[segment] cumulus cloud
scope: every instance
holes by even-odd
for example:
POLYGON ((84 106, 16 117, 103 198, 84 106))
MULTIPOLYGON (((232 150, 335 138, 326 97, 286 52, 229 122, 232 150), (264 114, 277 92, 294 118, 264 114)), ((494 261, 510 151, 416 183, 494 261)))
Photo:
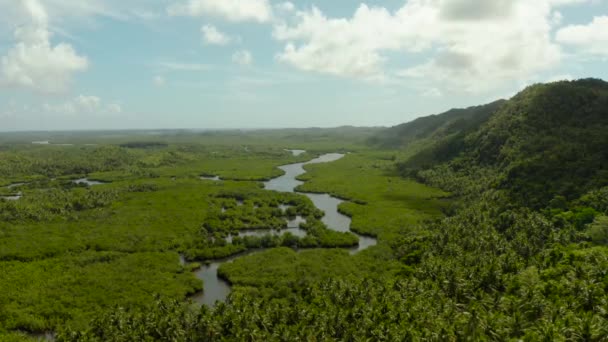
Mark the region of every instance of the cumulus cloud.
POLYGON ((220 31, 213 25, 205 25, 201 27, 201 33, 203 37, 203 41, 207 44, 214 45, 226 45, 230 43, 232 39, 227 35, 220 31))
POLYGON ((44 103, 43 108, 46 112, 55 114, 71 116, 94 115, 105 116, 118 114, 122 113, 122 107, 116 103, 104 103, 99 97, 90 95, 79 95, 79 96, 57 104, 44 103))
POLYGON ((587 53, 604 56, 608 56, 608 16, 600 16, 594 18, 588 25, 573 25, 567 26, 559 30, 556 35, 556 40, 561 43, 580 49, 587 53))
POLYGON ((13 33, 15 45, 8 50, 7 54, 0 59, 0 82, 6 86, 24 87, 38 91, 52 93, 64 91, 68 87, 74 73, 86 70, 88 66, 88 61, 86 57, 78 55, 71 45, 64 43, 52 45, 47 12, 38 0, 26 0, 19 2, 20 10, 27 16, 27 23, 16 28, 13 33))
POLYGON ((174 3, 167 8, 168 14, 172 16, 185 16, 200 17, 204 16, 221 18, 233 22, 255 22, 262 23, 269 22, 272 18, 272 9, 269 0, 191 0, 184 2, 174 3))
POLYGON ((252 64, 253 60, 252 53, 246 50, 241 50, 236 52, 232 55, 232 60, 233 62, 242 66, 248 66, 252 64))
POLYGON ((555 6, 577 5, 580 4, 593 2, 597 2, 599 0, 548 0, 549 4, 555 6))
MULTIPOLYGON (((318 8, 314 7, 308 11, 297 11, 295 20, 297 24, 293 25, 284 23, 278 25, 274 28, 273 35, 275 39, 286 42, 284 50, 276 56, 278 60, 306 71, 313 71, 344 76, 363 77, 369 77, 380 73, 385 59, 380 52, 384 50, 397 50, 401 48, 406 48, 405 43, 413 41, 403 36, 409 35, 408 30, 400 28, 400 24, 385 8, 371 8, 362 4, 351 19, 326 17, 318 8)), ((416 44, 412 44, 410 48, 414 49, 416 44)))
POLYGON ((303 11, 297 11, 292 20, 275 25, 273 33, 274 38, 285 43, 284 48, 277 56, 278 60, 300 69, 349 77, 372 79, 385 77, 389 57, 401 55, 404 60, 407 53, 425 52, 432 54, 428 61, 398 72, 403 77, 437 81, 462 89, 463 84, 468 85, 464 90, 479 91, 500 81, 524 78, 557 65, 561 58, 560 47, 552 41, 551 34, 555 14, 554 7, 578 0, 507 0, 485 1, 465 0, 411 0, 393 13, 382 7, 359 6, 351 18, 329 18, 316 7, 303 11))
POLYGON ((439 82, 445 86, 473 92, 480 92, 513 80, 522 81, 538 73, 552 68, 559 64, 561 59, 561 48, 551 40, 551 7, 539 1, 533 3, 521 0, 513 3, 510 15, 499 21, 484 22, 480 21, 456 24, 452 22, 439 22, 440 33, 434 41, 440 46, 434 56, 429 61, 402 71, 401 76, 411 77, 439 82))
POLYGON ((440 17, 449 20, 496 20, 510 16, 515 2, 511 0, 493 0, 489 1, 469 0, 452 0, 444 2, 443 6, 440 6, 440 17))

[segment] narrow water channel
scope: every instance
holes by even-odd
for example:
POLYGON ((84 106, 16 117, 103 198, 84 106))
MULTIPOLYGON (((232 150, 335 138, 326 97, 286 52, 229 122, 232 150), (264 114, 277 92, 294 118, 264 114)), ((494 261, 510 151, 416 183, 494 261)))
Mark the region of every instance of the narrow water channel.
MULTIPOLYGON (((19 191, 7 196, 0 196, 0 198, 10 201, 15 201, 19 200, 22 196, 22 192, 20 191, 19 191)), ((28 183, 14 183, 4 187, 7 189, 12 190, 28 183)))
POLYGON ((106 184, 106 183, 98 181, 92 180, 87 179, 89 178, 80 178, 82 179, 77 179, 72 181, 72 183, 80 185, 85 185, 90 186, 101 185, 106 184))
MULTIPOLYGON (((191 298, 195 301, 203 305, 212 306, 217 301, 224 301, 230 292, 230 286, 223 280, 217 277, 217 271, 220 265, 226 262, 230 262, 235 259, 244 255, 239 255, 227 259, 214 261, 195 272, 195 275, 204 282, 204 292, 191 298)), ((281 176, 264 183, 264 189, 282 192, 296 192, 295 189, 304 182, 295 179, 299 176, 305 173, 304 165, 311 164, 334 162, 344 157, 344 154, 333 153, 323 155, 307 162, 286 165, 279 167, 286 173, 281 176)), ((310 198, 316 207, 325 212, 325 216, 322 219, 329 229, 342 232, 350 231, 351 220, 348 216, 341 214, 338 210, 339 205, 345 201, 326 194, 320 194, 302 193, 310 198)), ((359 246, 350 250, 352 255, 377 243, 376 238, 374 238, 359 235, 359 246)))

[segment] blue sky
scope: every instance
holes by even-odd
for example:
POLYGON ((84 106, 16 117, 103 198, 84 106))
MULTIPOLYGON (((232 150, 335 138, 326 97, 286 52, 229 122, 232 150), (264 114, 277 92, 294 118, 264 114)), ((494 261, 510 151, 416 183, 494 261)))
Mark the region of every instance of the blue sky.
POLYGON ((0 131, 35 130, 162 128, 261 128, 395 125, 421 116, 509 97, 531 83, 587 77, 608 78, 608 0, 446 0, 300 1, 242 0, 0 0, 0 131))

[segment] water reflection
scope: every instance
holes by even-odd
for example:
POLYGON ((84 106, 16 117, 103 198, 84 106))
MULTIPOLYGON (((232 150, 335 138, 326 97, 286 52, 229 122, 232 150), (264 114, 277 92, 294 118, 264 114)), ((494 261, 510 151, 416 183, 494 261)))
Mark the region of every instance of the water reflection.
POLYGON ((219 176, 200 176, 200 179, 203 180, 219 181, 221 180, 219 176))
POLYGON ((306 152, 305 150, 289 149, 285 149, 285 151, 291 152, 293 156, 297 156, 296 157, 306 152))
POLYGON ((81 179, 72 180, 72 183, 76 184, 81 185, 93 186, 107 184, 104 182, 97 181, 93 180, 89 180, 88 178, 79 178, 81 179))

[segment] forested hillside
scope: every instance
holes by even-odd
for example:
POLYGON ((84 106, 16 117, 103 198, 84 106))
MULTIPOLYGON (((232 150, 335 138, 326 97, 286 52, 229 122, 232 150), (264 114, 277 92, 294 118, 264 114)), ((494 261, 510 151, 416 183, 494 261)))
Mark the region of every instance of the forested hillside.
POLYGON ((485 181, 488 187, 506 190, 513 201, 537 209, 545 207, 556 196, 572 202, 588 191, 608 184, 608 133, 608 84, 599 80, 588 79, 574 82, 563 82, 532 86, 505 103, 481 126, 467 135, 456 145, 446 144, 440 140, 432 143, 425 149, 400 164, 401 171, 405 174, 412 174, 428 179, 429 172, 419 172, 419 170, 431 169, 436 165, 420 163, 421 160, 441 160, 447 146, 452 149, 451 163, 446 164, 447 169, 441 169, 443 183, 446 175, 463 176, 477 171, 479 177, 476 182, 485 181))
POLYGON ((453 109, 441 114, 424 117, 419 118, 411 122, 405 123, 379 132, 368 140, 370 144, 387 148, 402 148, 413 142, 429 139, 438 139, 450 136, 456 134, 464 134, 476 129, 490 118, 505 102, 504 100, 499 100, 489 104, 471 107, 464 109, 453 109))

